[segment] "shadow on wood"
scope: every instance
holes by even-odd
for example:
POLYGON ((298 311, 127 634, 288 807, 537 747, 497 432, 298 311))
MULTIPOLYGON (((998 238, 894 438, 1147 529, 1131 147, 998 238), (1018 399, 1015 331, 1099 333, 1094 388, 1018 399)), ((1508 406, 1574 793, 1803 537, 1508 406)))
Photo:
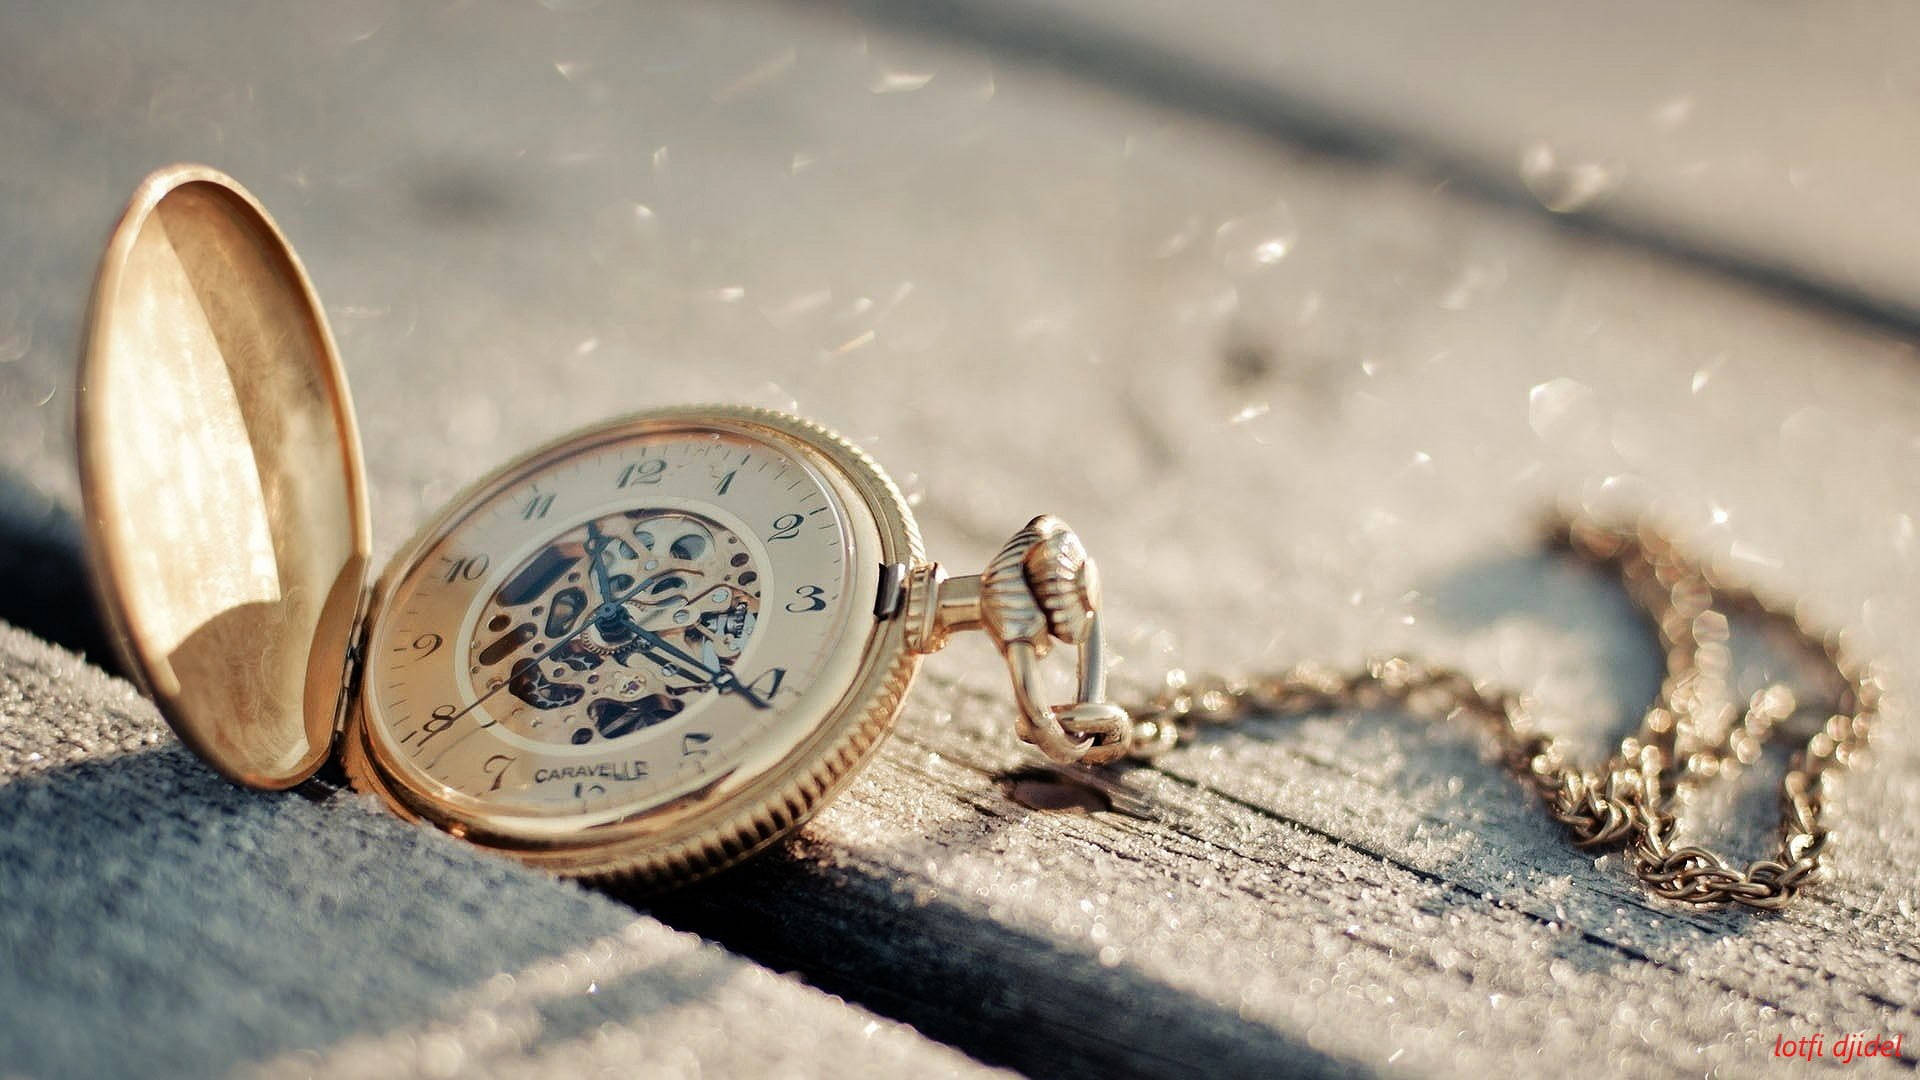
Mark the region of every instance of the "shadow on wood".
POLYGON ((882 878, 780 850, 714 880, 664 897, 634 900, 671 925, 698 933, 776 970, 793 971, 814 985, 908 1024, 987 1063, 1007 1066, 1033 1076, 1074 1077, 1225 1075, 1366 1076, 1370 1070, 1325 1054, 1263 1024, 1252 1022, 1126 966, 1106 965, 1094 954, 1019 931, 938 899, 922 902, 882 878))

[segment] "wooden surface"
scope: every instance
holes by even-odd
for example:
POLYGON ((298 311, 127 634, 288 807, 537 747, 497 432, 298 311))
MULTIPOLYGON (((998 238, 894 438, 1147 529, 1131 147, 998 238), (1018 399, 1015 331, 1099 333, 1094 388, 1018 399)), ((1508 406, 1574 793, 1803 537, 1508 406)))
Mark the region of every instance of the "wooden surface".
POLYGON ((13 628, 0 626, 0 958, 0 1068, 9 1076, 498 1076, 502 1077, 847 1075, 984 1077, 990 1071, 906 1027, 818 992, 607 900, 457 845, 435 842, 367 801, 255 797, 202 769, 132 688, 13 628))
MULTIPOLYGON (((1537 554, 1530 525, 1554 501, 1659 513, 1732 571, 1793 593, 1886 659, 1904 689, 1919 669, 1920 369, 1901 305, 1810 265, 1792 289, 1703 226, 1687 241, 1715 258, 1677 258, 1642 227, 1573 231, 1391 156, 1329 155, 1203 102, 1103 81, 1125 65, 1038 66, 1039 50, 978 51, 992 37, 807 5, 588 10, 349 7, 318 13, 21 10, 0 40, 0 117, 15 164, 0 172, 0 242, 19 255, 0 276, 0 400, 13 532, 59 563, 76 505, 65 422, 69 345, 100 233, 137 175, 162 160, 202 157, 231 170, 273 207, 327 300, 359 404, 383 552, 468 478, 540 439, 624 409, 701 399, 798 407, 864 444, 910 492, 935 556, 965 569, 1035 511, 1061 512, 1101 559, 1125 687, 1176 663, 1233 673, 1408 647, 1538 691, 1562 729, 1596 753, 1626 729, 1656 684, 1655 656, 1618 594, 1537 554), (1033 446, 1073 448, 1035 469, 1033 446)), ((1008 793, 1046 782, 1011 742, 1004 672, 980 641, 935 657, 878 763, 789 850, 644 910, 985 1061, 1038 1075, 1270 1072, 1737 1074, 1772 1066, 1775 1038, 1850 1031, 1920 1035, 1920 746, 1904 703, 1891 711, 1875 767, 1840 794, 1832 880, 1783 917, 1688 912, 1645 903, 1617 862, 1573 851, 1464 731, 1416 727, 1392 714, 1263 721, 1100 781, 1115 811, 1033 812, 1008 793)), ((1768 844, 1772 759, 1693 813, 1713 840, 1751 857, 1768 844)), ((7 616, 45 634, 86 636, 58 602, 7 616)), ((1759 652, 1742 664, 1749 681, 1787 664, 1759 652)), ((1857 242, 1878 236, 1865 203, 1857 242)))
POLYGON ((1184 7, 1145 0, 925 0, 917 3, 859 0, 858 9, 907 27, 927 27, 1008 54, 1034 56, 1128 87, 1133 94, 1233 118, 1345 156, 1442 173, 1458 191, 1518 210, 1565 215, 1681 259, 1819 294, 1820 301, 1913 319, 1920 282, 1920 227, 1904 209, 1915 149, 1902 134, 1920 121, 1919 68, 1906 44, 1915 30, 1913 9, 1883 0, 1858 0, 1838 8, 1755 9, 1736 0, 1712 0, 1678 9, 1652 1, 1593 5, 1500 0, 1442 6, 1404 0, 1216 0, 1200 18, 1184 7))

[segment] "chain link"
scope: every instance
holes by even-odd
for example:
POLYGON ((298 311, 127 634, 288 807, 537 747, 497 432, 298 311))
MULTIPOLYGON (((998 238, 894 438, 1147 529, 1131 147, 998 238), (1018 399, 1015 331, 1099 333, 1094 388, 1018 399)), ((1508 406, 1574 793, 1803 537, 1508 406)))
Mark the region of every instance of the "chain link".
POLYGON ((1390 656, 1347 672, 1308 662, 1274 675, 1238 680, 1172 671, 1151 701, 1125 707, 1133 725, 1129 756, 1146 760, 1171 749, 1200 727, 1232 724, 1256 715, 1296 714, 1393 705, 1421 717, 1477 719, 1492 736, 1504 764, 1535 792, 1581 848, 1626 850, 1636 876, 1653 895, 1686 904, 1781 909, 1819 872, 1829 833, 1823 821, 1829 774, 1852 765, 1865 749, 1886 692, 1880 671, 1852 654, 1844 637, 1812 628, 1795 607, 1721 580, 1650 527, 1617 528, 1586 521, 1560 521, 1550 531, 1556 545, 1591 563, 1617 569, 1630 596, 1651 623, 1666 655, 1666 675, 1638 730, 1600 768, 1582 768, 1566 760, 1553 737, 1537 726, 1537 706, 1524 694, 1407 657, 1390 656), (1702 846, 1675 844, 1675 794, 1751 763, 1801 708, 1791 688, 1776 682, 1739 704, 1733 700, 1728 614, 1743 614, 1788 631, 1817 650, 1845 686, 1832 713, 1793 755, 1782 783, 1778 854, 1741 868, 1702 846))

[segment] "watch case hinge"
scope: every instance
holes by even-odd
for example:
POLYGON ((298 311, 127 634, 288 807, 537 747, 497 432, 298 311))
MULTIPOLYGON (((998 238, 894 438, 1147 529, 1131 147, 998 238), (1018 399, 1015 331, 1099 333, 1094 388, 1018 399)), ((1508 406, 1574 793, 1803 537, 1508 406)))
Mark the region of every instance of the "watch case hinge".
POLYGON ((908 572, 906 565, 901 563, 881 564, 878 589, 873 613, 877 620, 884 621, 892 618, 900 612, 904 604, 908 572))
POLYGON ((372 589, 363 589, 347 644, 342 683, 335 712, 333 730, 336 741, 345 730, 350 710, 358 692, 365 661, 368 615, 372 593, 372 589))
POLYGON ((349 715, 358 693, 365 660, 367 626, 372 590, 363 587, 347 644, 341 685, 333 719, 332 743, 330 751, 317 771, 305 781, 295 787, 295 791, 313 801, 322 801, 350 786, 341 758, 338 745, 345 732, 349 715))

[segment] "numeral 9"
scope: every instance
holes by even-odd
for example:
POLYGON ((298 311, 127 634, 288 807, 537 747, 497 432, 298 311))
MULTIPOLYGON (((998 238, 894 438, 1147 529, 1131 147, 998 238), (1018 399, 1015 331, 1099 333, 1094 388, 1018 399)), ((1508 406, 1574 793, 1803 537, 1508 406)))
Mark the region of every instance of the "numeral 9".
POLYGON ((408 659, 415 660, 424 659, 438 650, 444 643, 444 639, 440 634, 428 632, 418 636, 409 644, 393 650, 397 652, 405 652, 410 650, 415 654, 408 659))

